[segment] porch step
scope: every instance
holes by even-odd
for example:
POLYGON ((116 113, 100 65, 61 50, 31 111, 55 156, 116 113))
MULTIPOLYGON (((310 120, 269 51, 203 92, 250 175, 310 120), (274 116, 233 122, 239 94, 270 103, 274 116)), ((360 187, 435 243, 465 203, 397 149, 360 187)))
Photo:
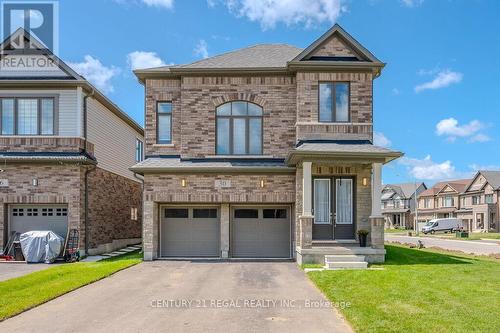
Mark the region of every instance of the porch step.
POLYGON ((325 268, 334 270, 347 269, 367 269, 368 265, 368 263, 364 261, 360 262, 358 261, 356 262, 330 262, 326 263, 325 268))
POLYGON ((343 255, 326 255, 325 258, 325 263, 338 262, 365 262, 365 256, 363 255, 347 255, 341 254, 343 255))

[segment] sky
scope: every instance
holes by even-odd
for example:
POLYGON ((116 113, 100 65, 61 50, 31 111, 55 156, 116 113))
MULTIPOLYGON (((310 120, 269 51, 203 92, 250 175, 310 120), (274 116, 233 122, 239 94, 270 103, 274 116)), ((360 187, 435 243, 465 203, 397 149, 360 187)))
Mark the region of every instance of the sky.
POLYGON ((141 125, 144 121, 144 89, 137 81, 131 69, 187 63, 232 50, 261 43, 285 43, 305 48, 336 22, 387 65, 374 83, 374 123, 376 144, 404 152, 406 156, 384 166, 383 183, 423 181, 430 185, 440 180, 472 177, 477 169, 500 169, 499 121, 500 107, 500 42, 500 1, 491 0, 180 0, 61 0, 59 4, 59 56, 94 84, 141 125))

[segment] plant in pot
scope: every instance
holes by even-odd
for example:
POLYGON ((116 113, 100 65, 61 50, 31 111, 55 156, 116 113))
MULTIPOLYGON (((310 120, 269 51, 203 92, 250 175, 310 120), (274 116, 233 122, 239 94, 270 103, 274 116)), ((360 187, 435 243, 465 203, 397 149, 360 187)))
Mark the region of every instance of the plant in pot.
POLYGON ((357 231, 360 247, 366 247, 367 243, 367 236, 369 233, 369 231, 364 229, 361 229, 357 231))

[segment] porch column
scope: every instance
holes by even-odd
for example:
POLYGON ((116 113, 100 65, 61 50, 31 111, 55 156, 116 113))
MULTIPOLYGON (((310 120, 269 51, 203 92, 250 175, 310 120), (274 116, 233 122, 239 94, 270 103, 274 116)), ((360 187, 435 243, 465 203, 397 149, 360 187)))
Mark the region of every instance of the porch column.
POLYGON ((298 246, 302 248, 312 248, 312 223, 313 219, 312 210, 312 162, 302 162, 302 211, 299 217, 299 233, 298 246))
POLYGON ((371 246, 374 248, 384 248, 384 219, 381 212, 381 195, 382 187, 381 182, 382 182, 381 178, 382 164, 380 163, 372 163, 372 207, 370 219, 371 225, 371 246))

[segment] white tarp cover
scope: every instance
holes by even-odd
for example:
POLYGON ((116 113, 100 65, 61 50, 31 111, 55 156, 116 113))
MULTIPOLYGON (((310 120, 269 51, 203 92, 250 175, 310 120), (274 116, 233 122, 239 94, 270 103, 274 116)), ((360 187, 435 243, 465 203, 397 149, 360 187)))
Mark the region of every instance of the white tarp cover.
POLYGON ((51 231, 30 231, 20 235, 20 240, 22 251, 26 261, 33 263, 38 262, 53 263, 60 253, 63 246, 64 239, 51 231))

